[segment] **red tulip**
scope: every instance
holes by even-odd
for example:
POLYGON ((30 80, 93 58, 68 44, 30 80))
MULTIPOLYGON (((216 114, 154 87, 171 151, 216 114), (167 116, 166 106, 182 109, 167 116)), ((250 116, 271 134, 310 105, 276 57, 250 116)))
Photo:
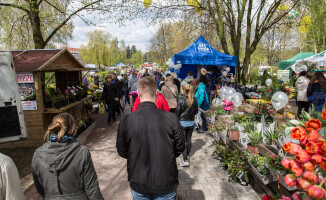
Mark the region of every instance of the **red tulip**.
POLYGON ((304 137, 300 139, 300 143, 303 147, 304 146, 308 143, 307 136, 304 137))
POLYGON ((312 184, 304 178, 300 178, 297 180, 298 184, 299 186, 300 184, 300 188, 302 188, 305 192, 311 185, 312 187, 312 184))
POLYGON ((308 192, 309 196, 315 199, 320 200, 324 198, 325 198, 325 194, 326 194, 324 189, 318 186, 314 185, 312 185, 308 190, 308 192))
POLYGON ((293 154, 297 154, 301 149, 302 151, 302 147, 299 145, 295 144, 291 144, 290 152, 289 153, 293 154))
POLYGON ((308 161, 308 162, 302 164, 302 168, 309 171, 314 171, 314 166, 312 162, 308 161))
POLYGON ((289 169, 290 169, 291 165, 290 166, 290 161, 289 160, 285 158, 285 159, 282 160, 281 163, 284 168, 289 169))
POLYGON ((291 134, 290 137, 294 139, 299 140, 305 137, 306 135, 306 131, 303 127, 297 126, 299 127, 296 127, 291 130, 291 134))
POLYGON ((317 132, 321 130, 322 124, 319 120, 316 119, 312 119, 307 122, 305 122, 305 125, 306 129, 308 132, 312 132, 312 130, 318 131, 317 132))
POLYGON ((311 171, 306 171, 303 173, 303 177, 308 180, 314 183, 318 183, 319 179, 317 174, 313 174, 315 173, 311 171))
POLYGON ((302 163, 308 162, 311 158, 311 157, 307 152, 306 150, 299 150, 296 155, 296 160, 302 163))
POLYGON ((310 141, 316 142, 320 141, 318 140, 323 138, 322 137, 316 130, 312 130, 307 137, 307 139, 310 143, 310 141))
POLYGON ((324 162, 320 164, 318 164, 325 172, 326 170, 326 163, 324 162))
POLYGON ((314 163, 321 164, 325 158, 321 155, 319 154, 315 154, 314 156, 313 154, 311 159, 314 163))
POLYGON ((303 170, 300 163, 299 162, 295 160, 291 160, 290 163, 291 167, 291 171, 296 174, 294 175, 297 177, 298 177, 302 175, 303 174, 303 170))
POLYGON ((287 174, 284 178, 284 180, 285 184, 291 187, 294 187, 295 186, 297 182, 296 177, 295 177, 291 174, 287 174))
POLYGON ((282 148, 287 152, 289 153, 292 145, 294 143, 290 142, 286 142, 288 143, 283 144, 282 148))
POLYGON ((324 155, 326 155, 326 141, 318 141, 318 145, 320 146, 320 153, 324 155))
POLYGON ((316 142, 311 141, 309 142, 305 145, 305 147, 306 151, 310 154, 315 154, 319 153, 320 149, 320 148, 316 142))

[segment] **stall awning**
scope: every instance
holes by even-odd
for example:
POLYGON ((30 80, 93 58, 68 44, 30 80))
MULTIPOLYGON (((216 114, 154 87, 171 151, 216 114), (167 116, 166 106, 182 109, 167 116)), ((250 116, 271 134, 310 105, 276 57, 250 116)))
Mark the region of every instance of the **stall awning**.
POLYGON ((299 53, 293 57, 287 60, 281 61, 278 62, 278 68, 282 70, 290 70, 290 66, 296 62, 296 60, 298 60, 309 57, 314 55, 314 53, 312 52, 301 52, 299 53))
POLYGON ((237 65, 237 57, 235 56, 225 54, 215 50, 201 35, 195 42, 182 51, 172 56, 172 61, 176 64, 180 64, 185 65, 183 64, 194 65, 204 65, 209 66, 207 65, 222 66, 229 66, 236 67, 237 65))
POLYGON ((77 60, 68 50, 64 49, 53 49, 49 50, 41 49, 39 50, 16 50, 10 51, 12 54, 15 67, 17 72, 24 72, 45 71, 83 71, 90 70, 77 60))

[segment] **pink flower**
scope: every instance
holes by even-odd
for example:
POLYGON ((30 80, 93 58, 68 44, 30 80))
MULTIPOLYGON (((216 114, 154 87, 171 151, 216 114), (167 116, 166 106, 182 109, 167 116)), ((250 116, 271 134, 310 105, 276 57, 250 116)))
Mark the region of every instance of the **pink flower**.
POLYGON ((285 197, 287 196, 282 195, 282 198, 278 200, 291 200, 291 198, 289 197, 285 197))
POLYGON ((275 159, 275 155, 271 155, 272 158, 275 159))
POLYGON ((285 169, 289 169, 290 167, 290 161, 289 160, 285 158, 286 159, 283 159, 281 163, 282 165, 285 169))
POLYGON ((284 178, 284 180, 285 184, 291 187, 294 187, 296 185, 297 181, 296 177, 295 177, 291 174, 287 174, 284 178))

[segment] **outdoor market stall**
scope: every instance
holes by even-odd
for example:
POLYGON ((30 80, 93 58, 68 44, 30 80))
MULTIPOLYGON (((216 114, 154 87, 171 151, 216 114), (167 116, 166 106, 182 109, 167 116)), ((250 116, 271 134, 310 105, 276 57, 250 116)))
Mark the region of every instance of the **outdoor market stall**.
POLYGON ((289 70, 288 73, 288 77, 291 77, 293 71, 291 67, 291 65, 293 65, 298 60, 306 58, 314 55, 314 53, 312 52, 301 52, 299 53, 293 57, 289 59, 283 61, 279 61, 278 64, 278 69, 281 70, 289 70))
POLYGON ((64 112, 68 112, 73 115, 76 121, 80 120, 84 115, 84 102, 91 98, 87 93, 86 89, 81 88, 81 82, 82 76, 81 71, 89 70, 82 65, 70 52, 65 49, 61 50, 37 50, 11 51, 15 68, 17 75, 18 89, 20 93, 27 132, 27 140, 1 144, 1 148, 12 147, 37 147, 44 143, 44 135, 45 131, 55 115, 64 112), (59 95, 50 97, 49 91, 47 89, 49 81, 55 79, 55 83, 51 86, 53 91, 59 95), (50 77, 46 82, 46 73, 51 72, 50 77))
POLYGON ((172 56, 172 60, 175 65, 182 65, 180 69, 176 71, 178 77, 182 79, 186 78, 188 71, 193 71, 195 79, 199 74, 200 68, 203 67, 207 68, 212 66, 217 69, 223 69, 223 67, 230 67, 229 73, 235 74, 235 69, 237 65, 237 57, 221 53, 213 48, 201 35, 195 42, 182 51, 172 56))
POLYGON ((314 71, 321 71, 324 73, 326 73, 326 50, 324 51, 319 53, 315 55, 313 55, 309 57, 298 60, 293 64, 291 65, 291 69, 296 72, 299 72, 305 69, 306 72, 310 66, 318 68, 314 71))

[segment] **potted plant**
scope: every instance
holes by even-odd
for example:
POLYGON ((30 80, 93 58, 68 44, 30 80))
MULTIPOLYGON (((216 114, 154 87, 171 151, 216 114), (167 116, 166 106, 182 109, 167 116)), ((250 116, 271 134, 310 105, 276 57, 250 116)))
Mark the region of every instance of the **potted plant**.
POLYGON ((246 155, 248 160, 248 164, 249 164, 251 170, 262 183, 266 185, 272 182, 273 180, 273 178, 270 172, 267 158, 263 156, 261 156, 257 154, 251 154, 247 152, 246 155))
POLYGON ((225 143, 226 143, 226 138, 227 134, 226 125, 225 127, 222 123, 219 123, 215 124, 215 129, 218 133, 220 139, 225 143))
POLYGON ((252 153, 254 154, 258 154, 258 145, 263 142, 263 138, 260 132, 253 130, 252 130, 248 133, 247 134, 249 142, 247 145, 247 150, 252 153))
POLYGON ((54 97, 53 102, 53 107, 56 107, 54 108, 59 109, 64 105, 65 99, 64 97, 60 95, 61 96, 58 96, 54 97))
POLYGON ((237 126, 232 126, 230 129, 230 140, 237 141, 239 140, 239 130, 237 126))

